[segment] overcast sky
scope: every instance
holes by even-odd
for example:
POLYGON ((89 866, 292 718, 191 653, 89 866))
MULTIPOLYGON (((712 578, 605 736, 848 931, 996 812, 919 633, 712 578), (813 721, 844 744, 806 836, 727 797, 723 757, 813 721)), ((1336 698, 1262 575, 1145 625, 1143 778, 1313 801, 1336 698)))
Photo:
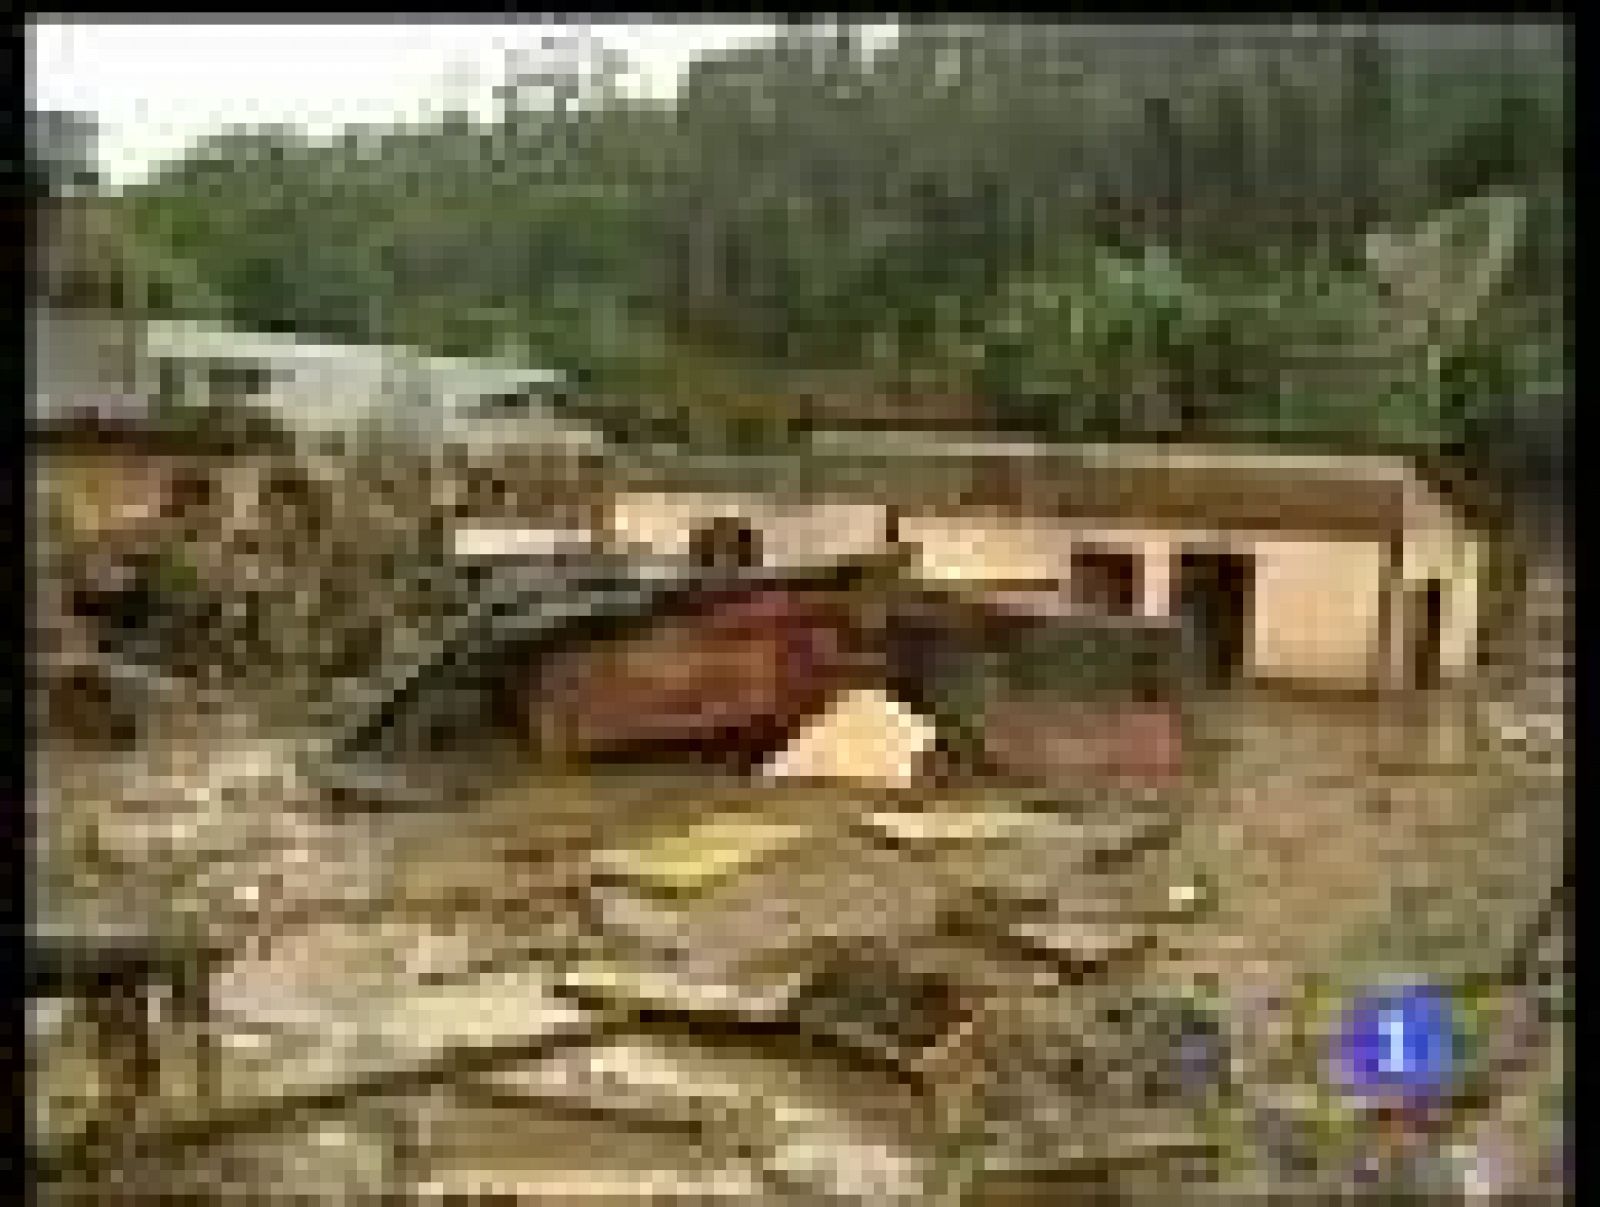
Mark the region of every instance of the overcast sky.
MULTIPOLYGON (((721 24, 680 21, 610 22, 583 27, 535 21, 457 23, 444 21, 277 22, 123 21, 72 17, 40 19, 30 27, 31 101, 35 108, 77 110, 100 121, 102 167, 119 184, 185 149, 196 137, 221 125, 289 122, 325 134, 348 122, 421 118, 444 99, 488 112, 489 92, 507 50, 538 53, 551 36, 587 31, 601 43, 626 53, 639 71, 636 87, 658 94, 670 92, 684 66, 698 53, 771 36, 773 25, 763 22, 721 24)), ((1506 39, 1506 28, 1471 21, 1427 24, 1380 24, 1394 45, 1497 44, 1506 39)), ((1561 46, 1560 25, 1544 23, 1517 27, 1517 40, 1539 37, 1561 46)), ((1172 32, 1166 23, 1121 28, 1124 35, 1172 32)), ((888 35, 893 25, 874 25, 868 35, 888 35)))
POLYGON ((102 167, 119 183, 176 154, 206 131, 228 123, 291 122, 325 134, 347 122, 422 117, 443 99, 452 98, 483 109, 506 50, 539 52, 550 35, 588 31, 600 42, 628 54, 640 73, 637 86, 655 92, 670 91, 683 67, 699 52, 768 36, 773 28, 767 23, 713 24, 667 21, 582 27, 525 21, 514 23, 294 23, 111 22, 80 17, 37 20, 30 29, 30 95, 34 108, 80 110, 100 120, 102 167))

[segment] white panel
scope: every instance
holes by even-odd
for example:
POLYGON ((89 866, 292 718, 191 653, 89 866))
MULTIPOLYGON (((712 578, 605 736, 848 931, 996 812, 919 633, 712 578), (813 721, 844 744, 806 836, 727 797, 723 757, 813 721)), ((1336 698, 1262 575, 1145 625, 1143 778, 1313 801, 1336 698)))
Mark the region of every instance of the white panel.
POLYGON ((1370 684, 1376 667, 1385 547, 1377 542, 1275 541, 1257 542, 1253 632, 1250 653, 1250 672, 1263 676, 1353 686, 1370 684))
POLYGON ((500 557, 538 557, 587 548, 593 544, 593 533, 587 529, 564 529, 472 526, 455 532, 455 556, 467 559, 480 559, 500 557))

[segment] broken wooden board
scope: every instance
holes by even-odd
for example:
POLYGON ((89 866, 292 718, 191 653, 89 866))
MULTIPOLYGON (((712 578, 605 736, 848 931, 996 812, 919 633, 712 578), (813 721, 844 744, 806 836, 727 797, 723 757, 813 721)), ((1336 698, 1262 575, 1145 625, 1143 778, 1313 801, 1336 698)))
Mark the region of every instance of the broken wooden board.
POLYGON ((802 1114, 791 1111, 783 1120, 782 1137, 766 1164, 767 1172, 780 1178, 785 1187, 828 1200, 869 1204, 926 1202, 932 1163, 922 1154, 895 1150, 862 1135, 858 1129, 826 1114, 802 1114))
POLYGON ((909 788, 916 782, 923 759, 932 749, 938 733, 933 724, 887 693, 875 688, 845 693, 806 726, 761 769, 766 778, 861 782, 899 788, 909 788))
POLYGON ((1171 883, 1161 867, 1137 866, 1128 870, 1100 871, 1065 869, 1054 874, 1026 865, 1018 868, 1007 851, 1004 858, 983 866, 973 863, 972 895, 966 908, 981 927, 1018 941, 1047 959, 1079 965, 1095 965, 1139 951, 1158 941, 1163 929, 1194 915, 1203 906, 1204 896, 1188 883, 1171 883))
POLYGON ((923 1182, 927 1138, 924 1107, 913 1091, 895 1080, 828 1060, 806 1045, 776 1039, 763 1044, 687 1032, 650 1032, 478 1077, 472 1083, 505 1105, 549 1106, 562 1103, 642 1126, 685 1128, 686 1137, 717 1152, 746 1151, 791 1188, 843 1192, 856 1181, 859 1195, 871 1190, 894 1199, 913 1195, 923 1182))
POLYGON ((626 1013, 648 1011, 680 1013, 686 1015, 725 1016, 758 1021, 780 1019, 809 975, 806 967, 749 970, 737 981, 696 974, 672 963, 590 957, 573 960, 556 973, 558 984, 567 992, 602 1009, 626 1013))
POLYGON ((688 1042, 669 1043, 652 1036, 628 1036, 603 1044, 560 1053, 546 1059, 495 1070, 469 1080, 462 1092, 481 1091, 493 1100, 509 1103, 578 1105, 616 1118, 697 1129, 710 1125, 732 1130, 739 1116, 759 1103, 752 1099, 750 1077, 688 1042))
POLYGON ((971 847, 948 859, 950 873, 982 908, 1005 916, 1030 911, 1077 914, 1087 910, 1101 912, 1101 903, 1120 902, 1119 908, 1136 909, 1152 919, 1165 919, 1190 913, 1193 907, 1172 894, 1171 870, 1153 853, 1141 860, 1136 847, 1112 846, 1109 850, 1079 843, 1071 831, 1060 831, 1047 838, 1040 834, 1033 842, 971 847))
POLYGON ((246 955, 219 969, 212 987, 215 1013, 244 1028, 268 1032, 321 1034, 343 1015, 366 1001, 381 1000, 421 985, 429 973, 466 955, 459 950, 466 937, 455 936, 456 953, 451 953, 452 938, 446 931, 408 921, 335 919, 318 922, 278 937, 267 952, 246 955))
MULTIPOLYGON (((682 974, 698 982, 741 983, 758 968, 790 970, 806 966, 819 952, 866 939, 889 939, 922 933, 936 926, 950 895, 949 879, 934 862, 915 859, 839 832, 815 834, 754 870, 686 900, 653 904, 641 893, 631 910, 635 923, 649 922, 630 935, 624 929, 613 935, 619 952, 665 948, 678 953, 675 962, 682 974)), ((627 918, 611 900, 609 918, 623 924, 627 918)), ((595 911, 603 920, 608 904, 602 900, 595 911)))
POLYGON ((890 842, 903 846, 952 849, 984 845, 1047 843, 1053 851, 1077 851, 1075 863, 1131 851, 1176 829, 1179 820, 1172 810, 1138 809, 1106 813, 1095 820, 1065 817, 1038 809, 988 808, 974 811, 938 810, 906 811, 881 811, 868 814, 861 823, 864 828, 890 842))
POLYGON ((431 1174, 416 1193, 421 1201, 465 1202, 500 1201, 560 1207, 579 1202, 600 1207, 631 1207, 635 1205, 705 1204, 720 1202, 757 1205, 782 1203, 784 1199, 764 1193, 765 1184, 757 1171, 725 1166, 710 1169, 657 1165, 621 1171, 588 1168, 546 1169, 536 1172, 489 1171, 482 1169, 444 1169, 431 1174))
POLYGON ((734 1202, 758 1204, 772 1201, 756 1163, 733 1154, 701 1150, 692 1139, 674 1130, 634 1126, 600 1118, 534 1109, 531 1104, 489 1105, 452 1096, 430 1105, 416 1130, 428 1138, 417 1158, 416 1196, 425 1203, 496 1200, 557 1205, 580 1203, 626 1204, 734 1202))
POLYGON ((575 961, 563 971, 566 988, 624 1008, 733 1015, 756 1020, 783 1017, 801 991, 837 952, 877 938, 891 943, 935 928, 946 893, 926 866, 878 850, 877 866, 863 869, 845 855, 830 861, 827 850, 808 850, 801 859, 792 853, 779 863, 679 906, 646 898, 600 899, 596 904, 604 956, 575 961))
POLYGON ((217 1072, 229 1089, 217 1107, 232 1114, 258 1099, 322 1097, 345 1083, 385 1072, 391 1073, 481 1051, 536 1046, 551 1037, 582 1035, 592 1022, 589 1013, 552 995, 549 973, 536 965, 520 969, 498 971, 451 983, 401 986, 386 998, 370 996, 329 1006, 312 1041, 279 1046, 264 1060, 238 1053, 217 1072))
POLYGON ((594 550, 597 536, 592 530, 583 528, 517 527, 476 524, 459 527, 454 534, 454 556, 465 561, 480 561, 486 559, 548 559, 594 550))
POLYGON ((813 834, 811 826, 770 821, 746 815, 727 815, 710 818, 686 830, 665 834, 647 846, 599 852, 593 861, 598 875, 614 876, 653 892, 675 895, 702 892, 757 866, 813 834))
POLYGON ((1131 954, 1154 940, 1153 927, 1140 921, 1094 920, 1069 918, 1044 921, 1016 921, 1007 928, 1010 933, 1049 958, 1085 965, 1097 965, 1114 958, 1131 954))
MULTIPOLYGON (((208 1101, 155 1101, 136 1138, 147 1151, 174 1149, 242 1131, 267 1128, 306 1111, 329 1111, 364 1095, 448 1075, 487 1062, 533 1054, 591 1032, 596 1025, 593 1014, 554 996, 548 974, 540 968, 527 968, 402 992, 388 1000, 370 1000, 330 1011, 319 1043, 270 1044, 256 1055, 222 1048, 211 1075, 216 1092, 208 1101)), ((78 1133, 52 1137, 40 1163, 47 1172, 93 1165, 101 1156, 94 1136, 78 1133)))

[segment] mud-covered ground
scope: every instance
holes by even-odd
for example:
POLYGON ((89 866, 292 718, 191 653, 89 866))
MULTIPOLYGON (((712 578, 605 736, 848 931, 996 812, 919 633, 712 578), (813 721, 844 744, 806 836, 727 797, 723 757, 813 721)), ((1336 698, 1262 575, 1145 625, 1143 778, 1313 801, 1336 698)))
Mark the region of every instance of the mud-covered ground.
MULTIPOLYGON (((774 815, 811 817, 852 803, 749 790, 679 772, 670 780, 646 771, 561 779, 531 774, 454 815, 334 818, 282 787, 271 742, 214 718, 209 734, 184 735, 171 750, 107 759, 41 757, 38 784, 74 876, 66 894, 116 913, 177 917, 246 953, 221 993, 296 996, 283 971, 295 968, 311 998, 316 985, 366 979, 375 995, 399 983, 398 962, 432 962, 444 968, 528 947, 567 924, 565 885, 582 853, 676 814, 688 818, 714 797, 744 798, 774 815), (271 974, 253 985, 247 969, 254 950, 271 974)), ((1339 1113, 1292 1038, 1315 987, 1353 967, 1382 967, 1390 937, 1406 928, 1396 886, 1441 881, 1456 894, 1440 900, 1462 928, 1478 925, 1489 884, 1518 880, 1516 861, 1551 858, 1547 831, 1562 824, 1559 781, 1546 766, 1518 768, 1471 726, 1474 711, 1448 699, 1404 712, 1240 694, 1214 703, 1205 720, 1208 772, 1192 786, 1192 821, 1174 857, 1215 886, 1216 907, 1208 916, 1167 936, 1153 975, 1176 987, 1209 986, 1235 1007, 1258 1109, 1282 1103, 1326 1144, 1359 1148, 1359 1124, 1339 1113)), ((1545 1043, 1482 1119, 1462 1126, 1449 1142, 1500 1148, 1523 1186, 1540 1174, 1553 1148, 1556 1046, 1545 1043)), ((93 1085, 68 1029, 36 1043, 37 1095, 52 1095, 51 1123, 91 1107, 93 1085)), ((571 1146, 531 1118, 522 1140, 509 1139, 517 1114, 502 1111, 487 1128, 507 1150, 571 1146)), ((1234 1141, 1241 1177, 1263 1174, 1259 1141, 1244 1119, 1234 1141)), ((474 1135, 466 1106, 458 1119, 434 1124, 440 1136, 474 1135)), ((263 1128, 294 1132, 292 1114, 263 1128)), ((166 1092, 182 1096, 181 1071, 166 1092)))
MULTIPOLYGON (((1202 989, 1221 1002, 1244 1062, 1245 1102, 1217 1125, 1226 1135, 1225 1189, 1283 1185, 1286 1148, 1317 1147, 1324 1181, 1355 1171, 1374 1139, 1332 1093, 1314 1055, 1329 1000, 1372 977, 1402 971, 1451 978, 1489 947, 1560 858, 1565 829, 1564 660, 1560 575, 1536 576, 1520 668, 1493 689, 1394 704, 1338 703, 1239 691, 1198 706, 1200 753, 1183 801, 1189 824, 1170 858, 1175 880, 1207 886, 1209 911, 1165 933, 1145 975, 1179 990, 1202 989), (1287 1138, 1268 1132, 1274 1112, 1287 1138)), ((808 824, 862 808, 854 794, 746 786, 698 771, 556 775, 529 770, 455 811, 379 816, 338 814, 286 772, 288 743, 240 707, 171 718, 140 749, 116 755, 37 749, 31 813, 52 854, 36 879, 36 914, 147 921, 165 932, 224 947, 234 958, 215 984, 234 1094, 261 1098, 289 1068, 310 1087, 340 1081, 340 1069, 296 1067, 292 1040, 229 1029, 232 1014, 283 1015, 286 1034, 349 1021, 317 1010, 334 998, 356 1012, 389 1012, 413 1042, 452 1009, 447 1000, 428 1007, 434 1022, 411 1019, 429 972, 445 975, 485 963, 538 970, 541 950, 570 940, 574 882, 586 854, 661 825, 729 807, 808 824)), ((192 1128, 193 1146, 147 1158, 146 1180, 158 1194, 199 1181, 291 1189, 339 1202, 381 1186, 417 1191, 433 1174, 519 1160, 572 1174, 603 1165, 620 1187, 637 1171, 680 1166, 694 1142, 627 1109, 581 1120, 530 1110, 514 1092, 463 1095, 376 1080, 370 1093, 257 1115, 225 1143, 192 1128)), ((1442 1123, 1432 1148, 1478 1152, 1501 1188, 1547 1189, 1563 1124, 1564 1031, 1534 1027, 1495 1095, 1471 1117, 1442 1123)), ((43 1143, 76 1133, 102 1097, 79 1024, 59 1008, 35 1011, 33 1114, 43 1143)), ((169 1058, 157 1111, 204 1117, 179 1035, 161 1028, 169 1058)), ((561 1031, 562 1005, 529 988, 503 1034, 535 1044, 561 1031)), ((696 1167, 736 1201, 763 1201, 741 1159, 721 1153, 696 1167)), ((810 1093, 838 1102, 871 1094, 849 1078, 819 1069, 810 1093)), ((1510 1043, 1514 1001, 1480 990, 1489 1030, 1510 1043)), ((394 1052, 337 1056, 381 1069, 394 1052)))

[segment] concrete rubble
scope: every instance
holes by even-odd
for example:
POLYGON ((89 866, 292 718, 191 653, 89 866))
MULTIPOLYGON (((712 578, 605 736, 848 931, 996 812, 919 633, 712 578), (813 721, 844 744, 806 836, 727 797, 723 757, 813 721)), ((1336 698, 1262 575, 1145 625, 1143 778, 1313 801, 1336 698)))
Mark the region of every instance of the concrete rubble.
POLYGON ((936 738, 936 727, 881 690, 867 689, 843 694, 803 729, 761 769, 763 776, 871 783, 906 789, 916 783, 922 759, 931 749, 936 738))
MULTIPOLYGON (((526 1202, 938 1202, 978 1170, 987 1190, 1062 1202, 1070 1179, 1100 1180, 1165 1201, 1207 1179, 1218 1147, 1212 1111, 1238 1063, 1224 1050, 1196 1085, 1177 1044, 1170 988, 1152 969, 1209 905, 1206 887, 1184 860, 1195 811, 1174 777, 1184 753, 1179 710, 1145 707, 1131 728, 1103 711, 1060 750, 1044 749, 1026 696, 982 697, 965 713, 851 647, 866 625, 834 619, 839 596, 873 591, 869 567, 715 577, 677 564, 644 569, 595 554, 543 569, 486 571, 443 636, 379 674, 333 733, 309 749, 240 741, 241 758, 165 769, 124 791, 128 808, 99 822, 98 846, 121 869, 162 868, 166 894, 232 947, 211 983, 218 1046, 210 1089, 169 1090, 140 1129, 194 1185, 274 1184, 330 1200, 508 1194, 526 1202), (374 771, 368 802, 393 805, 392 778, 448 715, 468 763, 507 669, 533 685, 568 684, 564 730, 579 767, 553 768, 518 748, 516 792, 477 794, 449 781, 415 798, 439 806, 405 843, 395 811, 327 812, 330 786, 374 771), (661 731, 618 705, 665 649, 689 679, 676 698, 717 697, 685 730, 752 735, 744 776, 624 778, 600 753, 658 748, 661 731), (964 720, 992 721, 990 775, 978 784, 935 784, 927 760, 964 720), (787 642, 798 627, 842 638, 835 646, 787 642)), ((1457 864, 1481 906, 1464 925, 1483 943, 1455 943, 1466 976, 1520 943, 1538 903, 1461 850, 1457 864)), ((89 1146, 82 1110, 53 1113, 41 1142, 63 1163, 89 1146)), ((1561 832, 1549 807, 1535 838, 1492 830, 1555 875, 1561 832)), ((1380 956, 1390 962, 1439 945, 1417 916, 1380 956)))
POLYGON ((328 738, 314 768, 323 783, 359 784, 357 795, 406 797, 391 769, 404 751, 435 756, 442 745, 460 750, 497 715, 534 755, 576 766, 628 757, 722 762, 777 778, 829 780, 905 788, 927 780, 943 759, 1035 783, 1103 782, 1116 789, 1174 781, 1183 756, 1183 720, 1171 698, 1176 688, 1174 631, 1086 633, 1083 617, 1034 622, 1064 629, 1044 644, 1056 661, 1030 669, 1070 700, 1076 684, 1089 694, 1074 706, 1046 708, 1038 687, 1005 686, 1013 669, 983 644, 1010 641, 1007 625, 984 617, 981 603, 912 590, 898 580, 899 556, 867 556, 833 565, 707 571, 678 559, 632 560, 598 552, 556 563, 507 562, 484 571, 439 640, 375 678, 365 699, 328 738), (1137 704, 1123 698, 1136 687, 1151 698, 1137 704), (1078 647, 1093 648, 1094 661, 1075 660, 1078 647))
MULTIPOLYGON (((651 876, 649 858, 636 861, 631 879, 619 875, 614 853, 600 862, 592 888, 615 987, 627 982, 631 1005, 684 1016, 739 1018, 795 1029, 828 1051, 851 1052, 940 1098, 968 1079, 948 1049, 979 1009, 998 1011, 1007 1021, 986 1024, 985 1042, 1010 1034, 1010 1073, 993 1078, 989 1092, 1016 1095, 1051 1043, 1107 1053, 1143 1050, 1152 1068, 1164 1061, 1160 1031, 1120 1036, 1105 1015, 1081 1010, 1086 990, 1056 989, 1054 1013, 1035 1009, 1042 985, 1060 985, 1058 954, 1005 941, 1027 923, 1020 908, 973 892, 985 865, 1055 829, 1060 852, 1072 830, 1063 820, 1037 812, 1029 818, 928 817, 917 842, 904 840, 915 829, 906 815, 881 815, 856 831, 822 828, 746 859, 733 879, 711 874, 691 892, 678 865, 666 876, 651 876), (634 903, 631 914, 616 909, 622 899, 634 903)), ((1073 1114, 1084 1142, 1068 1164, 1095 1165, 1097 1142, 1116 1150, 1117 1126, 1094 1132, 1104 1082, 1080 1072, 1077 1081, 1043 1086, 1013 1103, 1016 1130, 994 1159, 1013 1172, 1043 1169, 1049 1141, 1024 1138, 1043 1129, 1060 1148, 1061 1131, 1047 1117, 1077 1094, 1073 1114)), ((1112 928, 1138 909, 1108 882, 1079 888, 1073 908, 1097 914, 1112 928)), ((1191 1151, 1205 1147, 1193 1125, 1185 1131, 1169 1118, 1150 1134, 1150 1154, 1168 1144, 1191 1151)), ((1078 832, 1104 849, 1118 845, 1109 818, 1078 832)), ((1145 929, 1178 923, 1151 908, 1145 929)), ((1126 974, 1114 974, 1101 996, 1109 1004, 1126 974)), ((721 870, 729 861, 719 851, 706 861, 721 870)), ((1126 1110, 1136 1110, 1139 1095, 1131 1091, 1126 1110)))
MULTIPOLYGON (((414 1108, 399 1109, 414 1176, 443 1193, 514 1185, 552 1202, 592 1170, 594 1190, 667 1177, 683 1192, 714 1193, 707 1178, 729 1178, 754 1201, 796 1195, 857 1202, 922 1202, 937 1186, 950 1136, 940 1113, 970 1092, 993 1104, 991 1122, 1014 1121, 984 1145, 1000 1170, 1040 1177, 1050 1134, 1060 1138, 1064 1109, 1077 1146, 1058 1146, 1064 1162, 1081 1168, 1149 1159, 1173 1141, 1171 1119, 1149 1133, 1146 1153, 1120 1124, 1098 1122, 1104 1088, 1091 1073, 1025 1090, 1051 1044, 1108 1052, 1142 1045, 1159 1065, 1159 1034, 1129 1040, 1088 1004, 1096 992, 1061 988, 1054 963, 1003 941, 995 902, 972 892, 985 862, 1052 832, 1065 845, 1073 823, 1041 812, 1029 817, 933 817, 919 830, 905 814, 879 813, 874 824, 780 823, 730 815, 659 828, 636 844, 594 851, 583 891, 592 897, 564 951, 495 972, 464 971, 471 935, 377 919, 317 924, 241 957, 217 976, 215 1009, 238 1039, 219 1056, 219 1096, 151 1124, 161 1134, 226 1127, 226 1119, 289 1117, 301 1104, 368 1101, 423 1077, 451 1096, 439 1125, 423 1129, 414 1108), (581 1106, 620 1136, 589 1155, 573 1140, 564 1161, 511 1159, 581 1106), (498 1129, 519 1137, 503 1154, 486 1140, 498 1129), (971 1051, 974 1010, 993 1016, 971 1051), (516 1053, 555 1043, 561 1048, 519 1064, 516 1053), (1047 984, 1060 1008, 1036 1009, 1047 984), (614 903, 635 901, 631 917, 614 903)), ((379 1179, 358 1126, 341 1140, 313 1127, 302 1143, 307 1161, 326 1144, 340 1155, 317 1178, 379 1179)), ((1115 826, 1105 817, 1079 821, 1078 837, 1103 849, 1120 845, 1115 826)), ((283 1139, 235 1162, 291 1161, 283 1139)))
POLYGON ((775 1051, 773 1045, 663 1031, 581 1049, 529 1066, 497 1071, 479 1080, 480 1090, 499 1102, 534 1105, 579 1102, 610 1115, 657 1126, 667 1123, 689 1129, 715 1152, 754 1152, 766 1177, 774 1183, 868 1201, 917 1201, 928 1171, 915 1143, 926 1125, 917 1101, 904 1085, 866 1071, 840 1068, 799 1048, 775 1051))

